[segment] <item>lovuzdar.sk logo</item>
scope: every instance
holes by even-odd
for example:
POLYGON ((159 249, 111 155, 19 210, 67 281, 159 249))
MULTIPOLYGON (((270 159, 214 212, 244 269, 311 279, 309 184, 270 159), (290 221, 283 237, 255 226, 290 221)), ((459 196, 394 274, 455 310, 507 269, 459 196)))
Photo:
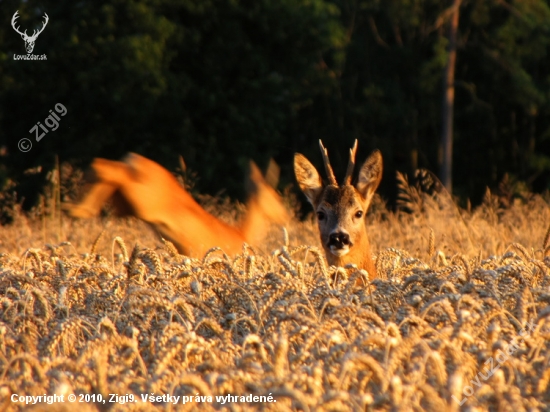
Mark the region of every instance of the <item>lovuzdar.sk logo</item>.
POLYGON ((14 60, 47 60, 46 55, 36 55, 32 54, 35 44, 37 38, 42 32, 45 28, 48 23, 49 19, 48 15, 45 12, 43 17, 44 19, 43 23, 42 28, 38 30, 34 30, 32 35, 27 35, 27 29, 23 32, 19 31, 19 26, 16 26, 16 20, 20 17, 18 14, 18 10, 13 15, 11 23, 14 30, 21 36, 25 43, 25 48, 27 52, 27 55, 20 55, 14 54, 14 60))

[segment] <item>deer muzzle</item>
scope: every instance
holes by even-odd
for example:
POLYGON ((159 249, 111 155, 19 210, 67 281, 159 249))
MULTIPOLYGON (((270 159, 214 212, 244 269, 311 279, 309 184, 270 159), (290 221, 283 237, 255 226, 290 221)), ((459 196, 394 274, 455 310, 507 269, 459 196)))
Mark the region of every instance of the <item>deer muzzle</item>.
POLYGON ((329 235, 329 239, 328 240, 327 245, 331 253, 339 257, 346 255, 350 250, 353 244, 348 233, 344 231, 335 231, 329 235))

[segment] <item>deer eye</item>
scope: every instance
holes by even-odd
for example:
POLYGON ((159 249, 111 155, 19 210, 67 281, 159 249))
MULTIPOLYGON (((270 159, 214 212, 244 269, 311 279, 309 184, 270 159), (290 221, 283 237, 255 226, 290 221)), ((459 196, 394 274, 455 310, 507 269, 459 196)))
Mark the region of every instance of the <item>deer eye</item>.
POLYGON ((357 211, 354 216, 356 217, 354 218, 361 218, 363 215, 363 211, 357 211))
POLYGON ((319 221, 320 221, 324 220, 326 216, 324 212, 320 211, 318 212, 317 213, 317 217, 319 221))

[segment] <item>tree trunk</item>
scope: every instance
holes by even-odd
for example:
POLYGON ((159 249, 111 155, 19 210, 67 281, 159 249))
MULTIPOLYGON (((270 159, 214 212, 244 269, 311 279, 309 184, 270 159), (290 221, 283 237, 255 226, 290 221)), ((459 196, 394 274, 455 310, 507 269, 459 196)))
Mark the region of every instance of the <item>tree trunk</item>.
POLYGON ((443 80, 443 89, 442 120, 441 155, 440 159, 441 169, 441 181, 450 193, 452 193, 452 163, 453 141, 453 118, 454 96, 454 84, 457 47, 457 37, 459 18, 459 11, 461 0, 452 0, 453 11, 449 23, 449 33, 448 58, 443 80))

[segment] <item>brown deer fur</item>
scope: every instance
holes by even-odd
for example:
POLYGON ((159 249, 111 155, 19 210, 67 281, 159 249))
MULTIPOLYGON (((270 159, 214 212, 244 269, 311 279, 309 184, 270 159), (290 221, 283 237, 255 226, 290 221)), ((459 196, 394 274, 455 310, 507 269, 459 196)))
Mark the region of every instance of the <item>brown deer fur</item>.
POLYGON ((106 201, 112 199, 116 214, 120 216, 132 215, 150 224, 163 237, 173 242, 179 252, 188 256, 201 258, 212 247, 219 246, 225 253, 235 254, 242 250, 243 243, 255 244, 260 241, 271 223, 285 224, 288 220, 288 214, 279 195, 264 179, 256 165, 252 161, 249 186, 250 196, 247 205, 247 213, 236 227, 221 221, 203 209, 183 187, 171 173, 156 162, 131 152, 119 162, 97 158, 92 163, 92 182, 81 203, 65 206, 71 216, 88 218, 97 215, 106 201))
POLYGON ((361 269, 368 271, 370 281, 377 276, 375 265, 372 259, 365 219, 373 196, 381 180, 383 167, 381 153, 377 151, 373 152, 363 164, 360 169, 358 179, 355 185, 350 184, 355 162, 356 140, 354 147, 350 152, 350 159, 346 176, 342 185, 338 185, 328 159, 328 154, 320 141, 320 145, 324 160, 326 170, 329 180, 328 184, 324 184, 317 170, 303 155, 296 153, 294 160, 294 167, 296 178, 301 189, 315 210, 322 244, 329 264, 337 266, 343 266, 347 264, 355 264, 361 269))

